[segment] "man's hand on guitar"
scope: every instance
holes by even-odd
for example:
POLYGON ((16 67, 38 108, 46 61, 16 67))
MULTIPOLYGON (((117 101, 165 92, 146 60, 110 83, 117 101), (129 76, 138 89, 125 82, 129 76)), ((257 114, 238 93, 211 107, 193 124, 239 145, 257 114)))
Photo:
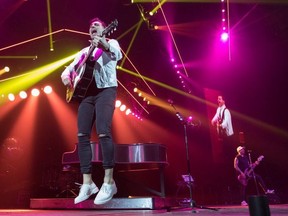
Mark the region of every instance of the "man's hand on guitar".
POLYGON ((92 45, 96 47, 98 47, 99 44, 102 44, 100 43, 101 37, 97 36, 93 36, 95 37, 91 40, 89 40, 91 44, 92 45))
POLYGON ((66 77, 68 78, 63 78, 62 81, 64 85, 68 88, 72 88, 72 83, 70 79, 71 78, 66 77))
POLYGON ((105 35, 102 37, 96 35, 96 37, 95 35, 91 41, 90 39, 90 42, 93 46, 104 49, 104 50, 108 51, 110 47, 109 43, 106 40, 105 35))
POLYGON ((240 175, 242 179, 245 179, 246 177, 246 175, 242 172, 241 171, 240 175))

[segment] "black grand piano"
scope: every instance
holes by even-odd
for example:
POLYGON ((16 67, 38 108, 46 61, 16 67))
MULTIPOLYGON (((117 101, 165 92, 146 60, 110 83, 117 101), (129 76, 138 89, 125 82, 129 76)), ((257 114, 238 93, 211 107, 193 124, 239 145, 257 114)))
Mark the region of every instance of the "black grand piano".
MULTIPOLYGON (((154 143, 136 143, 134 144, 115 144, 115 160, 116 164, 115 169, 118 172, 123 172, 147 170, 159 170, 160 186, 160 191, 147 187, 145 189, 158 196, 165 197, 164 174, 164 168, 168 165, 166 147, 165 145, 154 143)), ((78 150, 78 146, 76 143, 74 150, 69 152, 64 152, 62 156, 62 165, 68 165, 79 164, 78 150)), ((102 159, 102 155, 100 145, 94 142, 91 142, 92 153, 92 162, 97 165, 97 163, 101 163, 102 159)))

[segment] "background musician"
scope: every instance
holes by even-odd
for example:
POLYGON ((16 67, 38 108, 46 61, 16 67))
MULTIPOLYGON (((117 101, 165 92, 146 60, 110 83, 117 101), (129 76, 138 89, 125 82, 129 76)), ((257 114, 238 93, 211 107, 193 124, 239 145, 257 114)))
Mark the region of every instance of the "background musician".
POLYGON ((249 158, 245 153, 245 147, 241 146, 237 146, 237 154, 234 160, 234 167, 238 174, 237 178, 241 186, 240 192, 242 200, 241 205, 246 206, 248 205, 246 201, 246 190, 249 180, 253 178, 253 172, 256 180, 264 192, 265 194, 269 194, 274 193, 274 190, 267 189, 267 188, 261 176, 255 173, 252 169, 254 169, 260 162, 263 158, 263 156, 261 156, 253 163, 250 162, 249 158))

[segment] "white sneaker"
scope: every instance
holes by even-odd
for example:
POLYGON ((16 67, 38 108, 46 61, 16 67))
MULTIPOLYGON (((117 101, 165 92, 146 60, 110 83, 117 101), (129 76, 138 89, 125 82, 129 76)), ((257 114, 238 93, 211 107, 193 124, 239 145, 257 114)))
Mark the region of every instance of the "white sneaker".
POLYGON ((112 199, 113 195, 117 193, 117 188, 115 182, 111 185, 112 184, 103 183, 102 187, 101 188, 94 201, 94 204, 99 205, 100 205, 104 204, 112 199))
POLYGON ((81 185, 79 194, 74 200, 74 204, 76 204, 86 200, 92 195, 97 193, 99 190, 99 188, 95 185, 94 181, 92 184, 83 184, 81 185))
POLYGON ((241 202, 241 206, 248 206, 247 202, 244 200, 241 202))

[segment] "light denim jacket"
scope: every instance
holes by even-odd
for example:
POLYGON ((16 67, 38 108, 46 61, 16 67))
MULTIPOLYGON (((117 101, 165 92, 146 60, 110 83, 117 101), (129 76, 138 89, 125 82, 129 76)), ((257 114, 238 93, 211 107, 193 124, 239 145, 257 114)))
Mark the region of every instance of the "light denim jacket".
MULTIPOLYGON (((92 59, 96 60, 97 62, 94 67, 93 73, 96 83, 97 88, 118 87, 117 81, 116 70, 117 63, 122 57, 121 49, 118 42, 114 39, 110 39, 108 42, 110 46, 108 51, 103 51, 102 54, 100 48, 95 48, 91 55, 92 59), (100 52, 100 58, 99 55, 99 50, 100 52)), ((62 80, 66 78, 71 78, 71 73, 74 73, 76 67, 84 58, 87 54, 89 50, 90 46, 84 48, 79 52, 78 52, 76 56, 69 66, 68 65, 61 75, 62 80)), ((79 69, 78 74, 81 74, 85 69, 86 63, 79 69)))

